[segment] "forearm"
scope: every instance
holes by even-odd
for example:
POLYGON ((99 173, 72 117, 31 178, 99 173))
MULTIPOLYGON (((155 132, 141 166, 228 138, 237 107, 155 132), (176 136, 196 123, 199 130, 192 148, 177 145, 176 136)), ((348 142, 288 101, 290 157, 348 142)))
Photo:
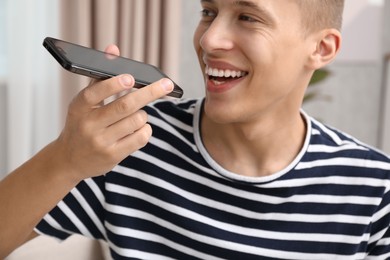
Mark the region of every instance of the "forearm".
POLYGON ((34 228, 39 222, 72 188, 76 186, 79 181, 67 172, 67 166, 62 163, 62 158, 56 143, 51 143, 31 159, 10 174, 0 182, 0 260, 2 259, 27 240, 34 228))

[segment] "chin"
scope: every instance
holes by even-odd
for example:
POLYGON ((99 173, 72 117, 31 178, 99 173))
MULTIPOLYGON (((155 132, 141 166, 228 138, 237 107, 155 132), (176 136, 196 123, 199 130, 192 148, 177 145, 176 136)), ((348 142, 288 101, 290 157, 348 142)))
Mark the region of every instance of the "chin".
POLYGON ((215 123, 222 124, 226 124, 230 123, 237 122, 237 117, 240 118, 240 116, 236 115, 232 110, 228 108, 230 106, 228 105, 216 104, 216 102, 210 101, 206 101, 205 104, 204 109, 204 113, 207 118, 215 123))

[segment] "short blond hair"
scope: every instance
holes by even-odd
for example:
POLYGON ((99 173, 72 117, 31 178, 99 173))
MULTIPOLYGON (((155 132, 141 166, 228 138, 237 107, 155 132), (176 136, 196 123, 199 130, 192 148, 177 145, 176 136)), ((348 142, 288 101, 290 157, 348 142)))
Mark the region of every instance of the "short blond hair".
POLYGON ((305 28, 306 32, 312 32, 317 30, 333 28, 341 31, 342 25, 344 6, 344 0, 296 0, 302 12, 302 21, 305 28))

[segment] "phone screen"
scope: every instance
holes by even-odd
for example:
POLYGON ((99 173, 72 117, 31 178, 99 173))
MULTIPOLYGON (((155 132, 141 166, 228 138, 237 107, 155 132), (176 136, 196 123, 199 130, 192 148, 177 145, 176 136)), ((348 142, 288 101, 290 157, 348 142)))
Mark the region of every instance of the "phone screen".
MULTIPOLYGON (((84 75, 100 79, 103 79, 122 74, 131 74, 135 79, 137 85, 148 85, 163 78, 168 77, 154 66, 119 56, 108 54, 104 52, 82 46, 53 38, 47 37, 44 42, 44 45, 63 67, 73 72, 84 75)), ((171 96, 180 97, 182 96, 183 92, 175 83, 175 88, 171 96)))

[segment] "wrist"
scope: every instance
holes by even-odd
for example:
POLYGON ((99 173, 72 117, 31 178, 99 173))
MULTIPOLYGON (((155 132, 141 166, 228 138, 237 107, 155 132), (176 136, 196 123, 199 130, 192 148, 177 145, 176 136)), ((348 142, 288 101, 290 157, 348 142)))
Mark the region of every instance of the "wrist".
POLYGON ((49 175, 48 178, 53 178, 59 181, 65 185, 72 188, 76 186, 79 182, 83 180, 82 174, 77 171, 70 161, 68 154, 68 151, 66 151, 66 146, 63 145, 60 140, 57 139, 48 145, 40 152, 39 156, 42 156, 42 167, 44 168, 44 172, 49 175))

